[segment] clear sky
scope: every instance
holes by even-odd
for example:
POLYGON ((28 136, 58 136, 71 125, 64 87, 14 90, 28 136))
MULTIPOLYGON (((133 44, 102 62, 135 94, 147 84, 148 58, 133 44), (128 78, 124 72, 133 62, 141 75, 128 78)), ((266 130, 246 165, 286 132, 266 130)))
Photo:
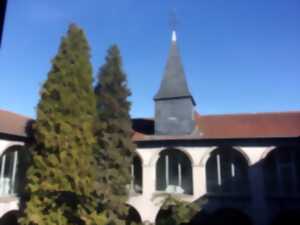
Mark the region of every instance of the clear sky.
POLYGON ((119 45, 123 58, 125 70, 128 76, 129 86, 133 94, 131 100, 133 104, 131 114, 135 117, 152 117, 154 112, 153 97, 159 87, 170 45, 171 34, 168 22, 171 10, 175 8, 179 22, 177 34, 179 46, 188 82, 197 104, 197 110, 202 114, 211 114, 282 111, 300 111, 300 0, 150 0, 31 0, 9 0, 2 47, 0 51, 0 108, 35 117, 35 110, 39 97, 39 90, 46 77, 51 65, 50 63, 57 51, 61 37, 66 31, 69 23, 75 22, 85 30, 92 50, 92 62, 95 75, 104 60, 107 48, 114 43, 119 45))

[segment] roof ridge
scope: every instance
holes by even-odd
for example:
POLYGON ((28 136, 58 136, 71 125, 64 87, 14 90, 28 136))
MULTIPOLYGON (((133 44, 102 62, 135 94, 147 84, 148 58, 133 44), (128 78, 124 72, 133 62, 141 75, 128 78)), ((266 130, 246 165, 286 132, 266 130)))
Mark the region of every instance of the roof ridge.
POLYGON ((243 116, 250 115, 266 115, 283 114, 300 114, 300 111, 277 111, 273 112, 250 112, 236 113, 220 114, 198 114, 198 116, 202 117, 219 116, 241 116, 245 115, 243 116))
POLYGON ((14 112, 3 109, 0 109, 0 112, 9 114, 19 117, 23 117, 25 119, 34 119, 32 118, 28 116, 27 116, 14 112))
MULTIPOLYGON (((256 112, 250 113, 252 112, 237 113, 219 114, 200 114, 200 113, 196 111, 195 114, 195 116, 200 117, 204 117, 227 116, 237 116, 242 115, 240 116, 247 115, 259 115, 282 114, 300 114, 300 110, 298 111, 284 111, 266 112, 256 112)), ((149 120, 154 120, 154 118, 148 117, 135 117, 130 119, 134 120, 132 119, 138 120, 136 119, 149 120)))

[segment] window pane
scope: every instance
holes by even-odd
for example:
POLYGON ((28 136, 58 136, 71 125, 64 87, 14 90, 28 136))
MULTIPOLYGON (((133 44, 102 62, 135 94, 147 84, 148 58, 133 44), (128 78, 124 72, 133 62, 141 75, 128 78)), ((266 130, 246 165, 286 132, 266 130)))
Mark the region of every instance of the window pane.
POLYGON ((291 166, 281 166, 280 169, 281 185, 282 189, 282 193, 289 194, 293 193, 294 188, 293 179, 293 175, 291 166))
POLYGON ((139 193, 143 192, 142 191, 142 164, 140 159, 136 156, 135 156, 133 160, 133 166, 134 172, 133 170, 134 176, 134 190, 139 193))
POLYGON ((9 179, 10 178, 12 177, 13 164, 13 160, 14 152, 12 151, 7 151, 9 152, 5 153, 6 157, 6 160, 4 173, 4 177, 9 179))
POLYGON ((164 156, 160 156, 160 157, 157 163, 156 168, 156 175, 157 173, 156 180, 156 186, 157 190, 165 190, 166 186, 166 184, 165 179, 166 181, 165 172, 165 161, 164 156))
POLYGON ((169 179, 170 185, 178 185, 178 157, 173 155, 169 154, 169 172, 170 176, 169 179))
POLYGON ((296 168, 296 178, 297 188, 297 192, 300 193, 300 149, 298 150, 299 149, 294 150, 296 151, 295 157, 294 164, 296 168))
POLYGON ((233 191, 237 193, 244 193, 248 192, 249 188, 248 177, 248 166, 246 161, 243 156, 239 155, 235 155, 234 165, 235 167, 235 176, 233 179, 233 191))
POLYGON ((275 153, 274 151, 270 153, 270 154, 266 159, 264 163, 264 173, 265 187, 266 193, 274 193, 278 192, 278 185, 277 170, 275 157, 275 153))
POLYGON ((221 153, 223 154, 220 154, 221 168, 222 187, 222 192, 226 192, 227 193, 232 191, 231 184, 232 184, 231 169, 231 162, 232 162, 228 156, 230 154, 226 153, 228 154, 221 153))
POLYGON ((206 167, 207 182, 207 186, 208 192, 233 193, 238 193, 245 192, 248 188, 248 167, 246 161, 242 155, 238 151, 231 149, 221 149, 223 150, 218 150, 214 152, 208 161, 206 167), (218 157, 219 159, 219 165, 220 167, 218 172, 218 157))
POLYGON ((211 156, 207 162, 206 167, 206 172, 207 186, 207 190, 209 193, 213 193, 218 192, 219 189, 218 184, 217 164, 217 159, 216 155, 212 156, 211 156))
POLYGON ((287 148, 282 148, 284 149, 278 149, 276 155, 277 153, 277 159, 280 164, 286 164, 291 162, 291 150, 287 148))
POLYGON ((16 193, 15 192, 16 186, 16 182, 18 178, 17 170, 18 168, 18 158, 17 156, 18 152, 9 150, 4 153, 0 159, 0 167, 1 171, 0 172, 1 176, 0 181, 0 195, 5 196, 16 193))

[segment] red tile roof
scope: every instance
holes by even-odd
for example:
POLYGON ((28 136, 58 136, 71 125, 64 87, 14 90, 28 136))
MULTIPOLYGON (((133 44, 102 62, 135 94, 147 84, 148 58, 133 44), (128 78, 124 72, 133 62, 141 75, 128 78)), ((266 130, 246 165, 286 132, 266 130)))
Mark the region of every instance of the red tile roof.
POLYGON ((5 134, 17 136, 26 137, 26 129, 27 125, 32 119, 28 117, 23 116, 15 113, 3 110, 0 109, 0 133, 5 134))
POLYGON ((243 114, 215 115, 196 115, 197 128, 192 135, 172 136, 166 136, 146 135, 142 131, 136 132, 133 138, 135 141, 156 140, 192 139, 232 139, 255 138, 277 138, 300 137, 300 112, 282 112, 280 113, 265 113, 243 114))
MULTIPOLYGON (((170 136, 154 135, 154 123, 153 119, 132 119, 134 132, 133 139, 135 141, 159 140, 192 139, 224 139, 259 138, 277 138, 300 137, 300 112, 282 112, 280 113, 266 113, 244 114, 214 115, 202 115, 196 114, 196 118, 197 126, 194 133, 190 135, 170 136)), ((26 137, 26 129, 28 122, 32 121, 32 119, 21 115, 3 110, 0 110, 0 133, 24 137, 26 137)))

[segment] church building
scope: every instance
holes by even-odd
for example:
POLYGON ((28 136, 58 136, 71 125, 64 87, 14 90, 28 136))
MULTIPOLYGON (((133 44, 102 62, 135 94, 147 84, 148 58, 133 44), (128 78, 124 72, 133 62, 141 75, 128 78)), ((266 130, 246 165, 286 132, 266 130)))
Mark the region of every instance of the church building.
MULTIPOLYGON (((300 112, 283 112, 216 115, 202 115, 195 110, 197 101, 190 92, 177 43, 175 30, 173 30, 169 55, 160 86, 154 96, 155 112, 153 119, 132 119, 134 133, 133 140, 137 146, 131 169, 132 179, 128 204, 131 207, 130 211, 139 221, 150 224, 156 224, 162 215, 161 206, 164 194, 169 194, 184 201, 197 203, 202 209, 190 224, 205 224, 209 218, 217 218, 225 224, 270 225, 293 218, 300 220, 300 112)), ((30 123, 31 119, 9 112, 0 110, 0 218, 12 216, 18 209, 18 192, 24 176, 22 169, 22 163, 26 160, 24 146, 28 139, 26 130, 30 123)))

